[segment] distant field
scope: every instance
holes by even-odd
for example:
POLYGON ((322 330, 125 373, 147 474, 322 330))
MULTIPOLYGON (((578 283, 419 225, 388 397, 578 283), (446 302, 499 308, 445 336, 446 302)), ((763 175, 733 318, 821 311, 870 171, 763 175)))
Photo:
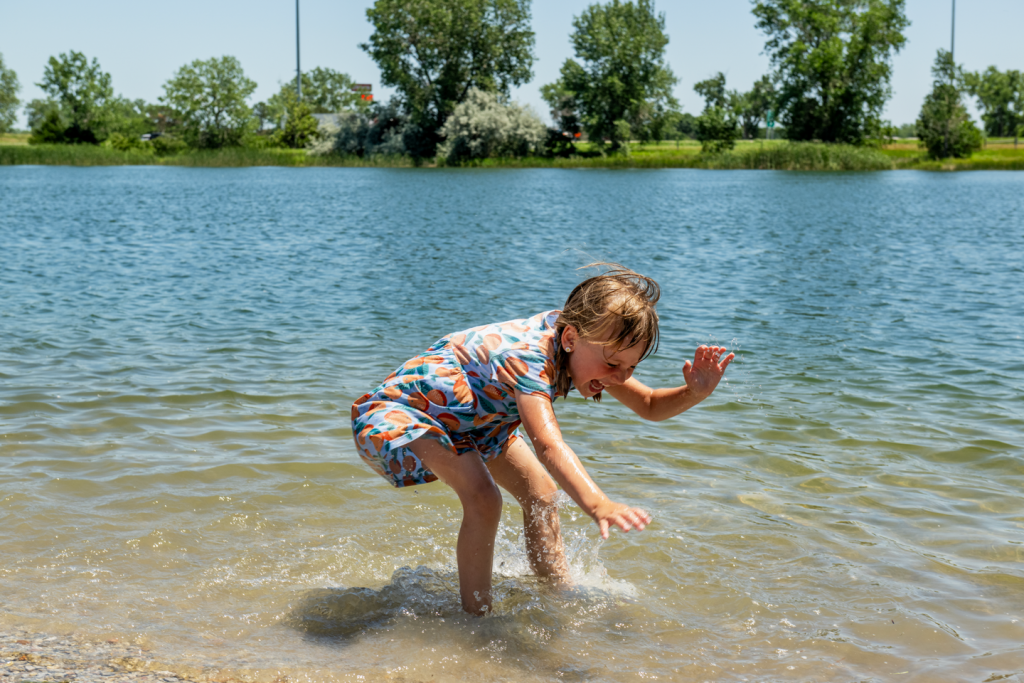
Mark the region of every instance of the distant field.
POLYGON ((0 145, 27 145, 30 133, 13 132, 7 133, 0 134, 0 145))

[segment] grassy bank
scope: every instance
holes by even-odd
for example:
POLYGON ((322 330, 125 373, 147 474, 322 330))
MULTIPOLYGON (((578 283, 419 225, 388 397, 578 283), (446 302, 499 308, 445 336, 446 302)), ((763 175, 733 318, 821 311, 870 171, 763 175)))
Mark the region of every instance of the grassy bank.
MULTIPOLYGON (((1024 146, 1015 149, 1011 141, 990 141, 986 148, 974 154, 971 159, 929 161, 913 141, 902 141, 882 149, 867 147, 774 141, 739 142, 734 150, 722 154, 702 155, 698 142, 688 141, 632 145, 628 155, 602 155, 587 145, 580 145, 580 155, 567 158, 545 158, 541 157, 488 159, 464 165, 485 168, 678 168, 829 171, 912 169, 929 170, 1024 170, 1024 146)), ((0 138, 0 165, 56 165, 79 166, 162 165, 217 168, 222 167, 278 166, 301 167, 412 167, 412 161, 406 157, 362 159, 356 157, 312 156, 301 150, 236 148, 196 151, 165 157, 136 151, 126 152, 91 145, 26 145, 23 133, 0 138)))
POLYGON ((158 165, 215 168, 228 167, 279 166, 303 167, 330 166, 412 166, 409 160, 361 160, 357 158, 321 157, 310 156, 304 150, 274 149, 229 148, 217 150, 197 150, 171 156, 161 157, 150 152, 128 151, 124 152, 94 145, 0 145, 0 165, 55 165, 78 166, 158 165))
MULTIPOLYGON (((674 168, 780 170, 890 170, 897 167, 893 160, 877 149, 850 146, 807 143, 792 144, 780 141, 759 141, 739 143, 733 151, 717 154, 701 154, 699 143, 688 141, 677 146, 674 142, 657 145, 632 145, 629 155, 620 155, 560 158, 487 159, 465 165, 477 167, 550 167, 573 168, 674 168)), ((580 150, 586 153, 590 151, 584 147, 580 150)))

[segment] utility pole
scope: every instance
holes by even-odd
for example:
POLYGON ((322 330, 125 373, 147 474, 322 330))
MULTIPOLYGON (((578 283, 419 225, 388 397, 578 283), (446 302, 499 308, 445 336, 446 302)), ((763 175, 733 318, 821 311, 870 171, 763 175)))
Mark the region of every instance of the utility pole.
MULTIPOLYGON (((952 17, 951 40, 951 48, 950 52, 953 59, 954 55, 955 41, 955 0, 952 0, 952 17)), ((955 64, 955 57, 953 60, 955 64)))
POLYGON ((301 101, 302 96, 301 91, 301 77, 300 54, 299 25, 299 0, 296 0, 296 81, 296 88, 298 100, 301 101))

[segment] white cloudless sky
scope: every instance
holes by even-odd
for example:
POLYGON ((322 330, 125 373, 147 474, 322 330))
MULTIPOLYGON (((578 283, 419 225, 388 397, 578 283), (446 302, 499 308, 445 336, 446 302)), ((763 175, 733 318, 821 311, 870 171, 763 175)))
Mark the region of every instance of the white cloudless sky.
MULTIPOLYGON (((153 102, 163 93, 162 86, 179 67, 193 60, 225 55, 238 57, 247 75, 259 84, 251 103, 266 99, 295 74, 295 0, 180 0, 175 3, 142 3, 125 0, 51 0, 43 4, 17 0, 2 0, 0 7, 0 53, 19 78, 23 103, 44 95, 38 86, 48 57, 74 49, 96 58, 111 75, 116 93, 153 102)), ((703 103, 693 91, 693 84, 719 71, 726 73, 728 87, 746 90, 770 67, 763 51, 765 36, 755 29, 749 0, 660 0, 655 7, 666 15, 667 61, 679 80, 675 92, 685 111, 698 114, 703 103)), ((371 0, 300 0, 301 62, 304 70, 320 65, 346 72, 358 81, 372 83, 376 97, 388 97, 390 90, 381 86, 379 69, 359 46, 373 31, 364 14, 371 0)), ((885 115, 897 125, 914 121, 931 84, 930 69, 938 48, 950 45, 951 0, 907 0, 906 9, 910 22, 905 49, 894 58, 893 95, 885 115)), ((957 7, 956 60, 972 71, 989 67, 1024 70, 1024 0, 961 0, 957 7)), ((514 99, 531 105, 547 120, 547 110, 538 93, 541 85, 555 80, 565 59, 573 56, 569 40, 572 19, 592 3, 586 0, 532 3, 532 22, 536 37, 534 79, 513 92, 514 99)))

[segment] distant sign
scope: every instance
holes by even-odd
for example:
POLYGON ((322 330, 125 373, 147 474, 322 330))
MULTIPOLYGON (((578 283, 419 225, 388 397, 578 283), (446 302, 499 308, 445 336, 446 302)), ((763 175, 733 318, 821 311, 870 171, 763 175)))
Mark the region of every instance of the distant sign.
POLYGON ((768 128, 774 128, 775 124, 774 117, 774 112, 771 110, 766 110, 766 123, 768 128))
POLYGON ((372 84, 353 84, 350 91, 363 93, 368 93, 372 92, 372 84))

